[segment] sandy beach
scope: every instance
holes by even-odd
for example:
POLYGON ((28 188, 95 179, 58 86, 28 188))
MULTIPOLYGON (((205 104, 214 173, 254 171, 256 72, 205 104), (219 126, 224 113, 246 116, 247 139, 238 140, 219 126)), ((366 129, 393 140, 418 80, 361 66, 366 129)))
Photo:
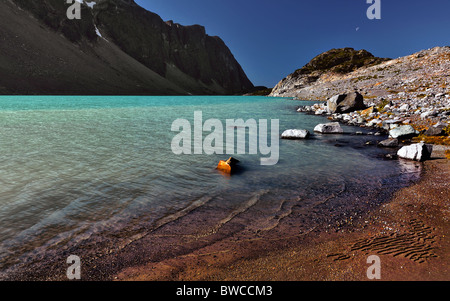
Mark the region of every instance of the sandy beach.
POLYGON ((360 218, 354 220, 340 231, 313 231, 302 233, 294 237, 282 237, 264 241, 256 237, 233 242, 233 244, 221 242, 197 249, 191 253, 158 262, 153 262, 123 270, 114 277, 115 280, 136 281, 303 281, 367 281, 367 270, 371 265, 366 262, 369 255, 378 255, 381 262, 381 281, 413 281, 450 280, 450 275, 448 270, 450 249, 449 230, 450 161, 446 159, 443 147, 435 147, 431 160, 422 163, 422 175, 420 181, 395 193, 391 200, 372 210, 360 218))

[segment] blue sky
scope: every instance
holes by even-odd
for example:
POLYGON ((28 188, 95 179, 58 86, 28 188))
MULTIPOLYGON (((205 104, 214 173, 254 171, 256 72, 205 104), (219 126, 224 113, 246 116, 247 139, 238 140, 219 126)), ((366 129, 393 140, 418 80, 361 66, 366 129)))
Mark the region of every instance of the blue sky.
POLYGON ((254 85, 261 85, 272 87, 283 78, 308 62, 315 56, 333 48, 349 47, 367 50, 376 56, 395 58, 436 46, 450 45, 450 0, 381 0, 381 20, 368 20, 366 13, 371 4, 367 4, 365 0, 134 0, 141 6, 161 16, 164 21, 172 20, 183 25, 199 24, 205 26, 207 34, 221 37, 230 49, 254 85))

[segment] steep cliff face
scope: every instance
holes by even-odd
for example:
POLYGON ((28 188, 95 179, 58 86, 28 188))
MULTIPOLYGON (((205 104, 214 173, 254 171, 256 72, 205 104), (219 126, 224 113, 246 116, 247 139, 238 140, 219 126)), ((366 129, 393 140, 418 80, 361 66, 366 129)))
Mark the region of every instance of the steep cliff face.
POLYGON ((21 8, 31 13, 33 17, 39 20, 50 28, 63 34, 68 39, 73 42, 80 42, 83 38, 92 41, 96 39, 96 35, 94 25, 92 21, 92 13, 88 6, 84 5, 81 6, 81 13, 84 17, 79 20, 69 20, 66 15, 66 11, 69 6, 66 1, 50 0, 35 1, 23 0, 11 0, 21 8))
POLYGON ((365 50, 356 50, 352 48, 342 48, 338 49, 332 49, 319 55, 314 58, 307 64, 303 67, 297 70, 279 82, 272 92, 270 96, 295 96, 311 86, 325 80, 334 75, 340 76, 354 71, 362 67, 366 67, 376 65, 389 60, 389 59, 375 57, 370 53, 365 50))
POLYGON ((82 3, 81 20, 70 20, 65 16, 69 5, 60 0, 29 1, 25 0, 13 0, 0 4, 5 15, 0 20, 2 37, 13 36, 17 39, 9 45, 0 44, 0 60, 9 61, 0 71, 0 93, 21 94, 240 94, 252 90, 253 86, 227 46, 220 38, 207 35, 204 27, 198 25, 182 26, 171 21, 165 22, 157 15, 144 9, 131 0, 76 0, 82 3), (31 60, 28 52, 43 54, 31 60))
POLYGON ((177 79, 174 73, 181 72, 197 80, 207 87, 223 87, 223 92, 232 93, 241 93, 252 88, 252 85, 226 45, 220 38, 207 35, 204 27, 199 25, 187 26, 182 26, 171 21, 165 22, 157 15, 141 8, 132 1, 112 0, 99 0, 93 11, 96 23, 99 29, 125 52, 162 76, 170 78, 179 85, 188 88, 183 78, 177 79))

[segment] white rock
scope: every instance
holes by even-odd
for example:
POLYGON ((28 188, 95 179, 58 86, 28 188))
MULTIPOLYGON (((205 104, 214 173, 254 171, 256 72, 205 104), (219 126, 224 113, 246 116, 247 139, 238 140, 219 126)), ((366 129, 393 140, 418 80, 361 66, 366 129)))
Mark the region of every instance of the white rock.
POLYGON ((357 117, 356 119, 356 123, 361 124, 365 123, 365 119, 361 117, 357 117))
POLYGON ((409 104, 402 104, 404 105, 400 106, 399 110, 400 112, 404 112, 408 111, 410 107, 409 104))
POLYGON ((449 125, 445 122, 440 121, 434 125, 432 126, 435 127, 446 127, 449 125))
POLYGON ((331 116, 335 119, 342 119, 342 115, 338 113, 335 113, 331 116))
POLYGON ((281 138, 286 139, 304 139, 308 138, 310 134, 308 130, 298 129, 291 129, 284 131, 281 136, 281 138))
POLYGON ((343 133, 343 130, 338 122, 332 122, 334 123, 319 124, 314 128, 314 132, 317 132, 327 134, 343 133))
POLYGON ((394 128, 389 131, 389 134, 390 138, 396 138, 408 136, 413 136, 419 133, 410 125, 403 125, 394 128))
POLYGON ((342 117, 343 120, 346 121, 351 121, 352 119, 352 117, 348 114, 343 114, 342 117))
POLYGON ((379 123, 381 123, 381 120, 379 119, 374 119, 372 120, 365 124, 367 125, 365 126, 372 127, 376 125, 379 123))
POLYGON ((420 115, 421 119, 426 119, 428 117, 437 115, 437 112, 434 110, 430 110, 432 111, 427 111, 423 113, 420 115))
POLYGON ((402 147, 397 153, 397 155, 401 158, 418 161, 423 161, 429 159, 431 156, 433 148, 433 146, 429 144, 419 143, 418 144, 414 144, 407 146, 402 147))
POLYGON ((315 115, 321 115, 326 113, 327 111, 322 109, 318 109, 315 111, 315 115))
POLYGON ((430 114, 430 111, 426 111, 428 112, 424 112, 420 114, 420 118, 423 119, 427 118, 430 114))

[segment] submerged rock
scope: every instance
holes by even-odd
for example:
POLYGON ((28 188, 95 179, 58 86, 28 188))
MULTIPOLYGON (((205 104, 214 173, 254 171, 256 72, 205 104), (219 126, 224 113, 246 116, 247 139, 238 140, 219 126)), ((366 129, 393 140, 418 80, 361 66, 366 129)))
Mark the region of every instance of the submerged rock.
POLYGON ((396 154, 386 154, 384 157, 385 159, 394 160, 398 158, 398 155, 396 154))
POLYGON ((378 143, 378 146, 385 147, 397 147, 399 144, 398 139, 389 138, 389 139, 384 140, 378 143))
POLYGON ((290 129, 285 131, 284 131, 281 136, 282 139, 305 139, 309 137, 310 133, 308 130, 298 129, 290 129))
POLYGON ((325 134, 330 134, 343 133, 343 130, 338 122, 331 122, 333 123, 319 124, 314 128, 314 132, 317 132, 325 134))
POLYGON ((402 147, 397 153, 397 155, 401 158, 418 161, 424 161, 430 158, 432 153, 433 147, 433 146, 429 144, 419 143, 418 144, 414 144, 407 146, 402 147))

